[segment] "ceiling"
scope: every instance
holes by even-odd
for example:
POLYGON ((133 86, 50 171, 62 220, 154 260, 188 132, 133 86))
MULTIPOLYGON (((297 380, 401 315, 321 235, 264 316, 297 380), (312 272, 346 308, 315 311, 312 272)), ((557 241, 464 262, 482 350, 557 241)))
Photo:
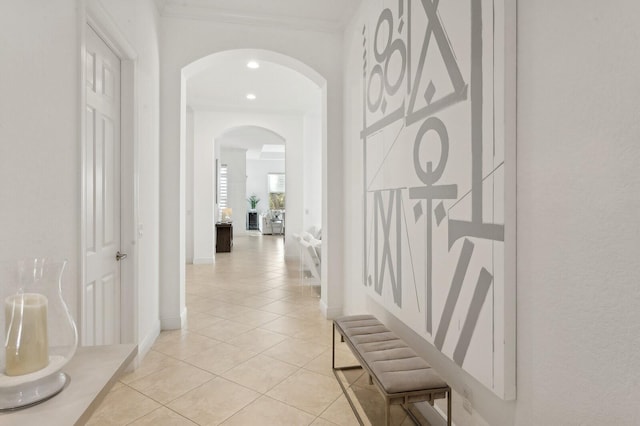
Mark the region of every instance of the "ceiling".
MULTIPOLYGON (((194 110, 208 110, 243 113, 252 112, 275 114, 293 114, 301 116, 306 113, 320 111, 321 105, 321 89, 308 78, 296 71, 281 65, 250 56, 246 49, 207 58, 207 68, 187 79, 187 104, 194 110), (259 65, 258 69, 251 69, 247 66, 248 62, 256 59, 259 65), (256 98, 252 100, 246 98, 249 93, 254 94, 256 98)), ((229 130, 216 140, 222 147, 243 149, 247 150, 247 159, 284 159, 284 150, 275 152, 268 150, 269 146, 280 145, 284 147, 285 141, 281 136, 263 128, 251 126, 244 126, 229 130)))
POLYGON ((160 13, 164 16, 197 19, 207 19, 231 22, 239 22, 243 21, 247 23, 297 27, 301 29, 313 29, 323 31, 341 31, 354 13, 361 0, 156 0, 160 13))
POLYGON ((303 113, 320 109, 321 90, 315 83, 296 71, 278 64, 262 61, 243 50, 236 52, 227 52, 223 55, 210 57, 208 68, 187 80, 187 104, 195 110, 208 109, 215 109, 288 113, 303 113), (260 66, 257 70, 246 67, 248 62, 257 59, 260 66), (250 93, 256 96, 256 100, 249 100, 245 97, 250 93))

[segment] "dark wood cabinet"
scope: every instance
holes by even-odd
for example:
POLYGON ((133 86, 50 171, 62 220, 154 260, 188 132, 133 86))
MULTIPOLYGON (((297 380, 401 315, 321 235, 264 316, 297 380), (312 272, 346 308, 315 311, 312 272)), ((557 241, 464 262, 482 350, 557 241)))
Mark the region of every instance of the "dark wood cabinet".
POLYGON ((231 252, 233 244, 233 227, 231 223, 216 223, 216 253, 227 252, 231 252))

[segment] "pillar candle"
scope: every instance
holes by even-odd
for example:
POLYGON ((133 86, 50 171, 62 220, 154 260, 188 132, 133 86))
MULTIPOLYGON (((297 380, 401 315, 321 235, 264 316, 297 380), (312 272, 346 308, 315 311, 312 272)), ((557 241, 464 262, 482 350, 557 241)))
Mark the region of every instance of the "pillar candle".
POLYGON ((48 366, 47 304, 47 299, 43 294, 25 293, 8 297, 5 301, 6 338, 5 342, 6 360, 5 375, 10 376, 16 376, 31 373, 48 366))

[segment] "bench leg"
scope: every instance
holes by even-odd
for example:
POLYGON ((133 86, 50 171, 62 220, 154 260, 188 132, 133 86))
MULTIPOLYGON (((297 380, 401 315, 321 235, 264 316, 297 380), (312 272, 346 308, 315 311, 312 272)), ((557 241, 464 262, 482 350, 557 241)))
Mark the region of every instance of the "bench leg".
POLYGON ((390 409, 390 401, 388 400, 386 400, 385 413, 385 424, 386 426, 390 426, 391 422, 390 409))
POLYGON ((373 385, 373 380, 371 375, 369 373, 368 377, 368 381, 369 385, 373 385))
POLYGON ((332 369, 335 369, 335 324, 333 324, 332 331, 332 369))
POLYGON ((447 393, 447 426, 451 426, 452 422, 452 392, 450 388, 447 393))

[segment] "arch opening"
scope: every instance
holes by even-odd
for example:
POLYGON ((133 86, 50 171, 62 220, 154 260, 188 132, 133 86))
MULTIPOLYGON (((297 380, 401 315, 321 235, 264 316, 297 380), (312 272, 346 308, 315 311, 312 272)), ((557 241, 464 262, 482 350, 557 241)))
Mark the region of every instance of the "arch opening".
MULTIPOLYGON (((247 168, 254 159, 246 156, 250 146, 225 146, 225 141, 239 138, 238 133, 261 134, 267 145, 284 145, 283 159, 287 190, 286 203, 285 256, 295 259, 300 253, 293 235, 310 228, 323 229, 325 204, 323 187, 326 183, 325 163, 326 141, 326 100, 327 82, 319 73, 297 59, 275 52, 256 49, 237 49, 210 54, 181 68, 181 146, 185 146, 185 237, 181 243, 185 245, 185 259, 195 263, 211 263, 215 260, 214 221, 220 219, 218 204, 218 183, 223 148, 244 150, 247 168), (281 71, 285 77, 267 86, 266 102, 258 88, 257 101, 248 106, 244 94, 237 86, 220 82, 231 75, 237 80, 238 75, 253 72, 243 66, 251 60, 259 62, 268 79, 281 71), (294 96, 287 102, 283 96, 277 102, 269 101, 287 86, 291 85, 307 94, 312 93, 312 98, 301 103, 301 96, 294 96), (216 97, 215 85, 206 83, 217 80, 224 87, 216 97), (214 88, 200 96, 197 89, 205 86, 214 88), (237 72, 230 74, 230 67, 236 66, 237 72)), ((245 230, 246 208, 233 209, 234 230, 245 230)), ((247 200, 246 187, 245 192, 236 196, 236 200, 247 200)), ((321 294, 326 294, 326 283, 321 283, 321 294)))

